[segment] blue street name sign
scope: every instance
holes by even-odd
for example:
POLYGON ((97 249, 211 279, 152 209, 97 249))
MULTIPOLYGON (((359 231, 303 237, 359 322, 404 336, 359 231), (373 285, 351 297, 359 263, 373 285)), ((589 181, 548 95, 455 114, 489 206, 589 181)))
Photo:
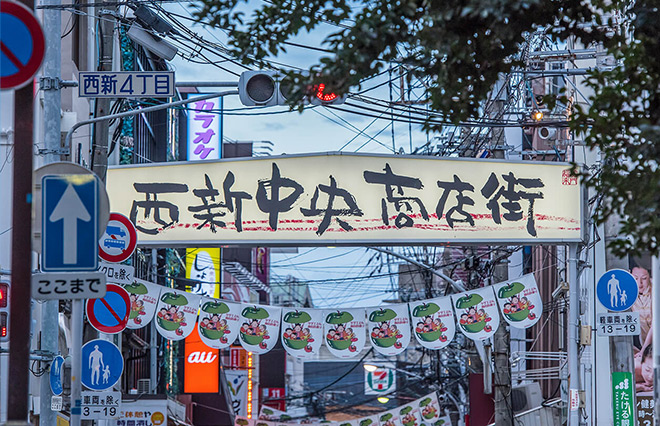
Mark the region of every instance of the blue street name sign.
POLYGON ((98 269, 98 253, 97 242, 99 214, 99 180, 94 174, 74 174, 72 175, 47 175, 42 178, 42 262, 41 269, 45 272, 70 271, 94 271, 98 269))
POLYGON ((174 80, 174 72, 169 71, 155 72, 109 71, 96 71, 92 72, 79 72, 79 97, 93 97, 97 98, 104 97, 116 98, 159 97, 170 97, 174 96, 175 81, 174 80))
POLYGON ((636 302, 638 295, 638 285, 634 277, 627 271, 620 269, 612 269, 604 273, 597 282, 596 289, 596 293, 599 301, 605 308, 612 311, 621 312, 630 308, 636 302))
POLYGON ((63 394, 63 379, 62 381, 63 373, 63 366, 65 361, 63 357, 58 355, 53 360, 51 364, 49 376, 50 381, 50 387, 53 394, 57 396, 63 394))
POLYGON ((97 339, 89 342, 82 346, 81 365, 81 383, 89 389, 99 391, 105 390, 113 387, 116 382, 120 379, 124 366, 124 362, 120 351, 114 344, 105 340, 97 339))

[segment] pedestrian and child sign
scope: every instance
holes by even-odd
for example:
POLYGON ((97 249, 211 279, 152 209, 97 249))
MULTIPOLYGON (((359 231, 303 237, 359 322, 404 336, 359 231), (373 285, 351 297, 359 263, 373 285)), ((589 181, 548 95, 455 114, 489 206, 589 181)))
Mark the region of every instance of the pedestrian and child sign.
POLYGON ((86 387, 92 390, 101 391, 112 388, 122 375, 124 366, 123 358, 118 348, 112 343, 105 340, 97 339, 86 343, 82 348, 81 383, 86 387))
POLYGON ((634 277, 627 271, 620 269, 611 269, 602 275, 598 281, 596 287, 596 291, 598 299, 603 306, 610 311, 621 312, 628 310, 636 302, 638 295, 638 285, 634 277))

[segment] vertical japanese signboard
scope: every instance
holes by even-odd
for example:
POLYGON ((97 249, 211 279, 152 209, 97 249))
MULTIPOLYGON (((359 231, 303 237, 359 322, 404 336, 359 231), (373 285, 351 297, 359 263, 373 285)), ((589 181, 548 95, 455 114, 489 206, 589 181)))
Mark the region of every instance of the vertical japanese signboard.
POLYGON ((147 245, 211 243, 244 244, 260 246, 292 243, 325 245, 348 244, 403 244, 492 242, 533 244, 574 242, 582 239, 582 192, 577 180, 570 175, 570 165, 558 163, 517 163, 491 160, 441 159, 423 156, 388 156, 348 154, 314 155, 240 159, 161 165, 117 166, 109 170, 107 188, 113 208, 129 215, 138 228, 140 244, 147 245))
POLYGON ((212 99, 200 100, 192 103, 188 115, 187 125, 188 127, 188 153, 187 158, 189 161, 194 160, 216 160, 222 157, 221 149, 222 145, 222 102, 223 98, 216 98, 212 99))
POLYGON ((633 413, 634 407, 634 382, 632 373, 628 372, 612 372, 613 416, 613 426, 630 426, 634 425, 633 413))

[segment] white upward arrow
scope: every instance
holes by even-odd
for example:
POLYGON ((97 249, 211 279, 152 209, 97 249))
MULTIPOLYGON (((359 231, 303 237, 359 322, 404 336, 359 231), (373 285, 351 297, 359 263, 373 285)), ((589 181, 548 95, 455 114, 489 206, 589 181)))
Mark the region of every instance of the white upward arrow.
POLYGON ((48 219, 51 222, 63 221, 63 264, 76 264, 78 251, 77 242, 77 222, 79 219, 85 222, 91 221, 91 217, 88 211, 72 185, 69 184, 48 219))

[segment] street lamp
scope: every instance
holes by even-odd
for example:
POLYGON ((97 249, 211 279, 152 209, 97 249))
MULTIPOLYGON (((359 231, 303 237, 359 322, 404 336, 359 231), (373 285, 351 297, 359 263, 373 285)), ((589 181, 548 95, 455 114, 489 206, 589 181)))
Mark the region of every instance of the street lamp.
POLYGON ((385 396, 381 396, 377 398, 377 401, 382 404, 387 404, 385 403, 389 402, 390 398, 385 396))
POLYGON ((363 364, 363 368, 368 372, 372 372, 376 371, 379 367, 375 365, 371 364, 363 364))

